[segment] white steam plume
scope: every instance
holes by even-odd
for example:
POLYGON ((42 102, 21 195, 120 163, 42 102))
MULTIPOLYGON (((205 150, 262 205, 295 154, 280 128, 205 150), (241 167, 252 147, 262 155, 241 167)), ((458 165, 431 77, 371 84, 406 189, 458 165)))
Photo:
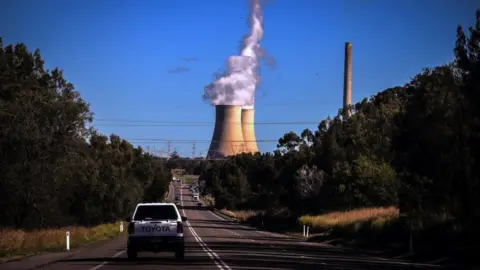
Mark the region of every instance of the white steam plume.
POLYGON ((256 72, 259 67, 259 59, 265 55, 258 42, 263 38, 263 18, 260 0, 251 0, 249 23, 250 25, 250 33, 245 37, 241 51, 240 56, 230 56, 227 61, 227 71, 216 79, 216 80, 205 87, 203 98, 206 100, 210 100, 213 105, 241 105, 253 107, 255 96, 255 91, 260 79, 256 72))

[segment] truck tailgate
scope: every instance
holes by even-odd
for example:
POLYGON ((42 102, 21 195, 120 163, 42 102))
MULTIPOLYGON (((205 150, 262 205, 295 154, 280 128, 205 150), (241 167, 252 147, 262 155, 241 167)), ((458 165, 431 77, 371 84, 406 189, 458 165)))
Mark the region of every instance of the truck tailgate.
POLYGON ((145 236, 150 236, 154 237, 161 236, 177 236, 177 221, 173 220, 169 221, 155 221, 146 221, 135 223, 135 235, 140 237, 145 236))

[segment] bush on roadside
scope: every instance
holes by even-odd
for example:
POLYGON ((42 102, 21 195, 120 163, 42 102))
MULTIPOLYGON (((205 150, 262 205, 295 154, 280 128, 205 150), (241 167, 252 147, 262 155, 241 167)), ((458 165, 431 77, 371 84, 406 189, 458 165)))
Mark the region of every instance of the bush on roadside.
POLYGON ((206 196, 202 196, 201 199, 204 203, 205 201, 206 206, 214 206, 215 204, 215 198, 213 196, 209 195, 204 195, 206 196))

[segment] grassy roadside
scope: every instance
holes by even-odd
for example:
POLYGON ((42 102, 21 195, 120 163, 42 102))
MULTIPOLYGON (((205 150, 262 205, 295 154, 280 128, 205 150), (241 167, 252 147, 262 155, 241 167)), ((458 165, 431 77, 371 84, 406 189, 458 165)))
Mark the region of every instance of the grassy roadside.
POLYGON ((338 212, 331 212, 326 214, 314 216, 307 215, 299 217, 298 222, 302 225, 307 225, 311 227, 311 230, 323 232, 335 229, 350 229, 354 232, 358 231, 363 224, 368 223, 373 228, 381 230, 386 224, 399 219, 399 210, 394 207, 386 207, 384 208, 380 207, 378 208, 365 208, 348 211, 338 212))
POLYGON ((399 210, 394 207, 386 207, 384 208, 366 208, 349 211, 339 212, 332 212, 321 215, 312 216, 308 215, 299 217, 293 216, 283 211, 279 210, 274 213, 264 211, 242 210, 237 211, 224 209, 218 210, 221 212, 236 219, 237 221, 249 223, 253 225, 261 224, 268 229, 277 231, 282 227, 281 231, 293 233, 300 232, 303 225, 310 225, 310 233, 328 233, 334 231, 346 231, 354 233, 358 232, 368 224, 371 229, 381 230, 385 226, 399 219, 399 210))
POLYGON ((308 241, 321 242, 327 242, 334 245, 342 245, 363 244, 370 247, 369 239, 376 239, 374 242, 382 245, 386 243, 392 243, 397 244, 397 240, 404 240, 409 238, 403 226, 404 221, 400 219, 399 210, 394 207, 365 208, 348 211, 338 212, 331 212, 320 215, 307 215, 299 217, 291 214, 287 209, 277 209, 274 211, 262 211, 244 210, 236 211, 224 209, 218 211, 235 219, 240 222, 246 223, 252 226, 274 232, 283 233, 302 237, 303 225, 310 226, 309 231, 310 236, 308 241), (385 237, 382 241, 378 241, 377 236, 385 237))
POLYGON ((124 231, 120 233, 120 222, 108 224, 103 224, 89 228, 85 227, 68 227, 56 229, 50 229, 28 232, 20 230, 8 229, 0 228, 0 263, 15 259, 42 253, 47 252, 63 251, 66 247, 66 231, 70 231, 70 249, 83 246, 90 244, 109 240, 121 235, 125 235, 128 224, 124 222, 124 231))
POLYGON ((287 211, 278 209, 274 212, 270 211, 253 211, 249 210, 235 211, 224 209, 219 211, 239 221, 261 229, 298 236, 302 236, 303 225, 310 225, 310 235, 307 241, 324 243, 337 246, 361 250, 363 252, 370 252, 378 256, 397 257, 419 262, 448 264, 471 263, 475 259, 474 245, 465 243, 450 231, 445 223, 435 222, 414 231, 409 230, 408 219, 400 214, 396 207, 379 207, 375 208, 365 208, 348 211, 327 213, 320 215, 293 216, 287 211))
POLYGON ((247 221, 251 218, 259 215, 263 213, 259 211, 247 210, 233 211, 225 209, 221 209, 223 210, 218 210, 222 213, 226 215, 231 217, 240 222, 249 222, 247 221))

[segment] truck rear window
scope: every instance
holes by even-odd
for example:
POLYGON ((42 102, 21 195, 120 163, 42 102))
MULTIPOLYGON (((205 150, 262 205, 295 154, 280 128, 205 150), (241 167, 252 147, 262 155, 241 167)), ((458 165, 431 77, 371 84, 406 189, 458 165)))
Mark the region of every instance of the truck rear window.
POLYGON ((139 206, 138 206, 135 214, 133 218, 135 220, 175 220, 178 218, 177 213, 172 205, 141 205, 139 206))

